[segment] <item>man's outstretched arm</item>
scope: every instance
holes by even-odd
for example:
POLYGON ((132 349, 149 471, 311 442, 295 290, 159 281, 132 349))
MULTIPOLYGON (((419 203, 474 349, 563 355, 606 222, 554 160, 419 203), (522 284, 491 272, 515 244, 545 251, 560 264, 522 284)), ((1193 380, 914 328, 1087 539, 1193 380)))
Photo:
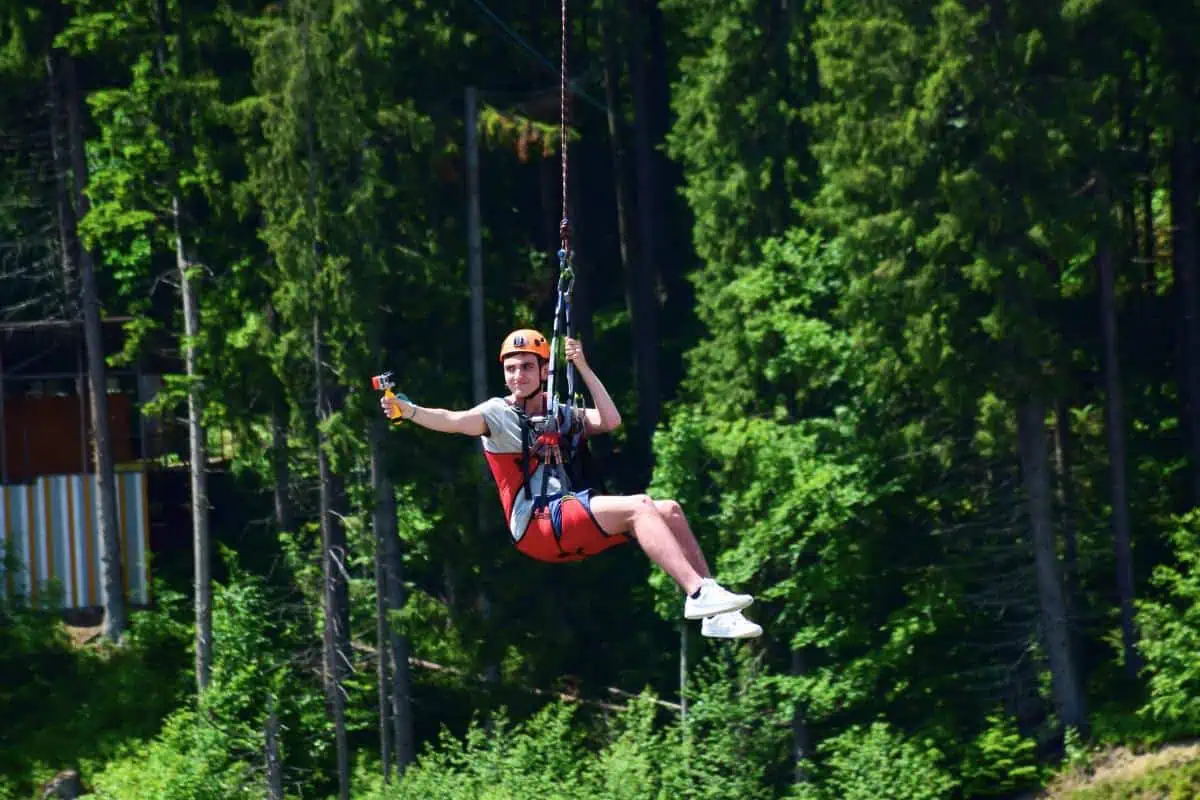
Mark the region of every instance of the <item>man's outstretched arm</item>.
POLYGON ((485 436, 488 432, 481 405, 468 410, 453 410, 422 407, 403 398, 386 396, 380 400, 385 413, 389 407, 399 407, 404 422, 412 422, 425 428, 444 433, 454 433, 472 436, 485 436))

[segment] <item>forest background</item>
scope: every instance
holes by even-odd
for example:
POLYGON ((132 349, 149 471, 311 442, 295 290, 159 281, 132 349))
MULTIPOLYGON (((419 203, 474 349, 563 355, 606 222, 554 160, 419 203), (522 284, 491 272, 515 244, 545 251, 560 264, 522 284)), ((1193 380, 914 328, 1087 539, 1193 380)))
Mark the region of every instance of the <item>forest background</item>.
MULTIPOLYGON (((590 360, 623 409, 625 426, 593 447, 595 479, 608 490, 679 499, 724 582, 755 594, 762 639, 719 643, 680 623, 680 594, 632 545, 576 565, 539 565, 513 552, 474 441, 383 422, 369 377, 387 368, 416 403, 460 409, 502 389, 493 346, 512 327, 550 326, 559 270, 562 8, 553 2, 325 0, 7 0, 3 7, 3 303, 6 321, 72 320, 91 336, 103 317, 127 317, 125 350, 108 367, 155 355, 178 365, 146 414, 187 431, 174 468, 188 475, 187 552, 154 560, 154 606, 130 611, 119 591, 106 591, 102 638, 80 648, 52 610, 9 597, 0 608, 0 796, 27 797, 69 767, 101 798, 408 797, 961 798, 1019 796, 1103 746, 1152 747, 1200 732, 1200 330, 1196 4, 1163 0, 867 2, 863 0, 572 0, 566 12, 568 201, 576 275, 574 319, 590 360)), ((89 382, 104 387, 103 351, 89 345, 89 382)), ((96 470, 111 477, 111 456, 96 435, 96 470)), ((106 551, 104 583, 120 587, 117 561, 106 551)), ((1170 779, 1200 787, 1196 766, 1170 779)))

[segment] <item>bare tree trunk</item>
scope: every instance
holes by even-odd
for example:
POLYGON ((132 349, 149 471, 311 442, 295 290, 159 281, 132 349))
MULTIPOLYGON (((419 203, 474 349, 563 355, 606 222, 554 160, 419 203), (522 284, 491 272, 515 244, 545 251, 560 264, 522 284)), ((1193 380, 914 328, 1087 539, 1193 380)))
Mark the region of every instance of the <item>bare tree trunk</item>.
POLYGON ((1087 722, 1084 696, 1074 661, 1056 549, 1052 518, 1051 489, 1048 466, 1044 405, 1040 399, 1030 396, 1018 407, 1018 434, 1024 486, 1027 498, 1027 513, 1031 530, 1035 559, 1043 640, 1050 666, 1055 701, 1059 717, 1063 724, 1086 734, 1087 722))
MULTIPOLYGON (((400 775, 416 760, 416 749, 411 697, 411 683, 410 648, 408 639, 389 626, 391 649, 391 674, 392 680, 391 695, 394 751, 398 770, 400 775)), ((389 612, 400 611, 405 606, 406 596, 403 581, 403 570, 400 540, 398 534, 388 536, 386 541, 388 605, 389 612)), ((392 506, 392 517, 395 517, 394 496, 389 490, 392 506)))
MULTIPOLYGON (((384 783, 390 783, 392 766, 392 742, 390 709, 389 628, 387 617, 387 576, 384 538, 387 534, 380 523, 377 497, 374 518, 375 548, 376 620, 377 684, 380 748, 380 754, 384 783)), ((378 478, 379 464, 372 447, 371 468, 372 480, 377 496, 379 491, 378 478)))
POLYGON ((688 652, 689 647, 688 638, 688 625, 681 623, 679 627, 680 634, 679 677, 680 717, 681 723, 686 723, 688 708, 688 675, 689 671, 688 652))
POLYGON ((322 541, 325 614, 324 619, 324 640, 327 695, 334 723, 339 785, 339 800, 349 800, 350 771, 343 683, 349 669, 349 642, 347 549, 345 531, 336 507, 342 495, 339 478, 330 467, 327 438, 321 426, 332 412, 331 393, 326 390, 324 341, 320 315, 314 314, 313 322, 314 376, 317 423, 317 457, 319 481, 319 510, 322 541))
POLYGON ((1117 580, 1126 673, 1135 680, 1140 669, 1134 611, 1134 583, 1131 544, 1131 529, 1128 494, 1124 411, 1118 352, 1118 334, 1114 267, 1111 250, 1107 242, 1101 242, 1096 258, 1099 266, 1105 392, 1106 396, 1105 412, 1111 492, 1111 521, 1114 539, 1117 580))
POLYGON ((381 433, 374 419, 369 423, 368 435, 371 480, 374 493, 373 528, 375 535, 375 566, 377 626, 376 633, 380 750, 385 784, 390 782, 393 759, 393 744, 391 710, 391 685, 389 665, 390 647, 390 626, 388 618, 388 604, 387 537, 396 535, 394 510, 388 520, 385 494, 391 494, 391 486, 383 470, 381 433))
POLYGON ((305 138, 308 172, 306 210, 312 229, 311 255, 312 259, 312 340, 314 373, 315 437, 319 487, 319 513, 323 559, 324 630, 323 636, 327 699, 334 724, 339 800, 350 800, 350 770, 343 680, 349 669, 349 609, 346 535, 337 507, 342 497, 341 482, 330 466, 327 438, 322 425, 334 409, 334 388, 326 385, 326 359, 320 295, 322 224, 317 198, 321 169, 316 138, 315 106, 319 99, 315 91, 310 48, 311 22, 308 12, 304 12, 301 21, 304 66, 309 89, 305 123, 305 138))
MULTIPOLYGON (((1140 163, 1139 187, 1142 212, 1141 256, 1146 270, 1147 294, 1153 295, 1156 289, 1157 279, 1155 258, 1157 249, 1154 237, 1154 210, 1153 206, 1154 186, 1154 152, 1151 138, 1152 134, 1152 127, 1149 119, 1143 118, 1140 127, 1140 143, 1138 156, 1140 163)), ((1146 47, 1141 46, 1138 53, 1139 75, 1140 91, 1147 92, 1150 86, 1149 69, 1149 59, 1146 47)))
POLYGON ((626 274, 637 391, 638 426, 636 438, 631 434, 637 454, 648 462, 651 438, 658 421, 660 400, 659 393, 658 332, 656 286, 661 254, 657 227, 661 224, 655 157, 653 98, 647 48, 649 42, 647 13, 641 0, 629 0, 629 10, 634 39, 628 50, 635 111, 635 155, 637 166, 637 199, 640 228, 639 265, 626 274))
MULTIPOLYGON (((127 625, 127 611, 123 588, 123 561, 116 512, 115 474, 110 433, 107 394, 107 372, 103 342, 98 291, 92 254, 81 242, 77 250, 87 366, 93 461, 96 474, 96 506, 100 549, 101 593, 104 610, 103 634, 112 641, 119 641, 127 625)), ((73 60, 69 54, 61 53, 62 72, 65 80, 69 149, 74 182, 75 215, 77 220, 85 219, 90 206, 86 193, 88 174, 84 147, 82 99, 73 60)))
POLYGON ((175 226, 176 260, 183 311, 185 340, 184 353, 185 370, 188 380, 188 398, 189 464, 193 534, 194 565, 195 645, 195 670, 198 692, 203 693, 210 683, 212 659, 212 611, 211 550, 207 472, 207 433, 202 421, 201 377, 198 370, 196 339, 199 333, 198 288, 184 249, 184 237, 179 196, 172 197, 172 212, 175 226))
POLYGON ((1064 575, 1068 610, 1073 608, 1078 596, 1078 551, 1076 530, 1072 520, 1075 502, 1072 474, 1072 461, 1073 443, 1067 402, 1061 396, 1055 403, 1054 449, 1057 495, 1058 506, 1062 511, 1064 546, 1064 575))
POLYGON ((64 301, 64 315, 69 319, 75 318, 78 311, 73 289, 77 267, 76 249, 78 245, 76 220, 71 202, 67 179, 70 169, 67 147, 61 93, 58 84, 57 52, 53 48, 46 54, 47 89, 50 123, 50 137, 55 183, 55 202, 59 233, 60 259, 64 301))
POLYGON ((633 302, 631 273, 632 275, 629 220, 629 205, 626 182, 627 168, 620 121, 619 63, 616 30, 616 10, 613 6, 613 0, 605 0, 601 25, 603 45, 603 74, 607 112, 607 121, 612 164, 619 252, 622 273, 627 276, 626 287, 626 301, 631 307, 633 302))
MULTIPOLYGON (((473 402, 478 405, 487 399, 486 376, 487 351, 485 337, 485 313, 481 234, 477 100, 477 90, 471 85, 464 92, 466 168, 468 193, 467 200, 468 256, 471 378, 473 402)), ((481 540, 488 531, 488 507, 491 479, 486 463, 481 460, 478 465, 476 479, 476 531, 481 540)), ((485 680, 495 683, 499 681, 499 663, 493 658, 486 658, 484 668, 485 680)), ((481 613, 486 622, 491 613, 491 603, 486 591, 481 588, 478 597, 481 613)))
POLYGON ((273 475, 273 495, 276 527, 280 531, 289 531, 291 526, 291 504, 289 498, 290 470, 288 459, 288 443, 286 409, 283 399, 276 396, 272 402, 270 422, 272 435, 271 456, 273 475))
POLYGON ((1170 200, 1172 223, 1172 254, 1182 328, 1185 392, 1185 416, 1189 442, 1189 459, 1192 465, 1192 504, 1200 504, 1200 290, 1197 273, 1197 188, 1195 179, 1196 161, 1194 137, 1195 129, 1187 108, 1178 109, 1181 119, 1176 122, 1172 143, 1170 200))
MULTIPOLYGON (((211 551, 207 473, 207 434, 202 421, 203 413, 202 381, 198 368, 196 339, 199 335, 199 292, 196 275, 187 251, 183 204, 178 175, 173 169, 170 177, 171 209, 176 265, 184 325, 183 350, 185 371, 188 381, 187 397, 189 448, 189 465, 193 534, 195 633, 195 671, 198 695, 206 691, 211 679, 212 651, 212 612, 211 551)), ((173 106, 168 105, 161 127, 166 145, 177 161, 188 158, 189 147, 184 135, 177 131, 173 106)), ((156 45, 158 71, 165 81, 169 77, 167 43, 169 31, 169 12, 166 0, 158 0, 156 8, 160 35, 156 45)), ((180 19, 176 55, 179 76, 185 75, 186 24, 180 19)))
MULTIPOLYGON (((1073 618, 1075 602, 1078 598, 1078 552, 1076 531, 1072 516, 1074 512, 1075 503, 1072 473, 1072 457, 1073 449, 1068 401, 1060 392, 1056 398, 1054 406, 1055 423, 1053 435, 1056 499, 1061 512, 1064 542, 1064 578, 1068 619, 1073 618)), ((1062 280, 1062 271, 1058 260, 1051 260, 1051 267, 1055 282, 1061 286, 1062 280)), ((1070 361, 1064 360, 1055 365, 1065 381, 1070 375, 1070 361)))
POLYGON ((265 738, 264 753, 267 796, 268 800, 284 800, 282 780, 282 769, 279 752, 279 722, 275 707, 275 699, 272 695, 268 700, 268 716, 265 728, 265 738))
MULTIPOLYGON (((806 765, 812 755, 811 735, 802 705, 797 704, 792 720, 793 783, 798 785, 808 783, 811 778, 806 765)), ((791 655, 791 674, 796 677, 803 677, 807 671, 803 652, 801 648, 793 648, 791 655)))
MULTIPOLYGON (((280 386, 272 395, 270 410, 271 442, 271 458, 273 485, 273 498, 275 522, 278 531, 290 531, 292 522, 292 511, 290 497, 290 476, 288 431, 289 427, 288 408, 283 393, 284 387, 280 386)), ((276 311, 273 305, 268 303, 266 307, 266 316, 269 329, 273 337, 279 337, 279 323, 276 311)))
POLYGON ((387 688, 381 687, 381 699, 385 694, 390 705, 385 713, 390 723, 389 751, 400 775, 415 758, 415 750, 410 690, 409 648, 407 639, 395 631, 388 617, 391 612, 401 610, 404 600, 394 486, 383 468, 383 449, 386 423, 381 419, 374 419, 368 432, 371 462, 371 477, 374 494, 373 524, 376 532, 376 546, 377 612, 379 616, 379 656, 381 664, 386 664, 390 669, 381 666, 381 680, 389 680, 387 688))

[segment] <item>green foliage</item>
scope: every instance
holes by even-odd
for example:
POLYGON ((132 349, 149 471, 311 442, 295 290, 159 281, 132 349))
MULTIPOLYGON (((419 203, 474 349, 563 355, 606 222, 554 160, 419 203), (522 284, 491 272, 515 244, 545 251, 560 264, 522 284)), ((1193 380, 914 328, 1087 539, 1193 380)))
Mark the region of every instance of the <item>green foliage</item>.
POLYGON ((1150 695, 1143 712, 1158 722, 1181 732, 1200 731, 1200 663, 1195 656, 1200 650, 1200 511, 1194 510, 1178 518, 1168 534, 1173 548, 1174 561, 1156 566, 1151 583, 1162 595, 1141 600, 1138 607, 1138 619, 1141 632, 1140 650, 1145 660, 1150 695))
POLYGON ((1043 768, 1039 765, 1035 740, 1019 732, 1012 717, 1001 712, 995 712, 987 716, 987 727, 982 730, 969 747, 959 774, 965 794, 971 796, 1005 795, 1036 786, 1045 777, 1043 768))
MULTIPOLYGON (((396 484, 406 606, 390 619, 420 658, 450 669, 414 673, 419 739, 447 730, 397 787, 376 786, 374 666, 358 652, 346 687, 359 784, 372 796, 853 798, 1011 792, 1036 784, 1054 722, 1016 448, 1015 408, 1035 389, 1054 412, 1055 535, 1062 548, 1079 662, 1088 675, 1096 740, 1153 742, 1198 730, 1200 520, 1172 515, 1194 504, 1180 435, 1194 425, 1176 370, 1195 360, 1176 309, 1189 267, 1172 206, 1195 70, 1183 32, 1196 29, 1194 8, 1113 3, 917 3, 664 0, 588 9, 568 19, 574 88, 590 94, 602 73, 614 93, 615 143, 596 108, 571 117, 572 215, 579 224, 578 306, 600 345, 588 353, 629 415, 627 280, 611 267, 626 247, 636 269, 654 270, 663 353, 687 350, 687 375, 656 437, 653 494, 679 499, 719 578, 754 594, 764 639, 734 644, 693 639, 687 725, 668 720, 647 698, 601 722, 582 709, 517 701, 491 718, 498 697, 581 673, 586 695, 640 684, 675 692, 678 588, 633 546, 576 566, 532 564, 512 554, 492 497, 479 524, 477 443, 406 426, 389 431, 384 468, 396 484), (1109 460, 1094 262, 1102 250, 1114 256, 1130 473, 1145 687, 1116 678, 1109 460), (616 227, 613 155, 642 148, 661 169, 636 171, 631 211, 653 210, 667 257, 648 261, 641 226, 616 227), (628 117, 628 46, 650 32, 649 87, 628 117), (814 741, 808 783, 792 786, 791 726, 814 741), (617 42, 618 61, 601 56, 595 11, 617 42), (695 305, 677 284, 695 256, 695 305), (484 665, 498 667, 498 683, 476 680, 484 665)), ((130 313, 122 360, 149 373, 196 344, 205 423, 231 432, 234 470, 213 469, 256 503, 212 499, 222 536, 258 568, 282 551, 271 586, 238 570, 218 595, 213 689, 186 712, 190 635, 180 597, 157 591, 167 610, 137 615, 126 646, 73 648, 52 618, 6 604, 0 615, 0 793, 29 794, 35 780, 77 756, 109 797, 197 797, 259 792, 261 735, 269 709, 280 715, 288 786, 307 797, 328 791, 332 749, 316 660, 323 596, 315 494, 317 421, 340 486, 334 512, 349 536, 350 638, 373 645, 375 608, 367 424, 378 416, 367 376, 391 368, 408 394, 428 406, 463 407, 471 401, 461 88, 481 89, 485 334, 549 317, 558 204, 556 88, 532 51, 553 53, 558 25, 509 0, 481 16, 471 4, 353 0, 194 3, 189 0, 69 0, 0 11, 4 152, 0 302, 5 320, 62 314, 57 191, 74 177, 51 170, 45 58, 51 43, 71 49, 80 72, 89 177, 82 236, 97 252, 105 313, 130 313), (174 200, 180 200, 188 273, 201 284, 201 333, 187 343, 164 291, 177 277, 174 200), (314 319, 321 321, 330 409, 313 409, 314 319), (258 497, 278 488, 291 513, 286 532, 263 524, 258 497)), ((192 382, 171 374, 147 411, 169 424, 192 382)), ((1088 759, 1090 743, 1068 731, 1068 761, 1088 759)), ((608 467, 630 458, 619 434, 608 467)))
POLYGON ((362 800, 395 800, 420 797, 429 800, 465 800, 470 797, 497 800, 531 796, 601 800, 683 797, 705 800, 733 797, 764 800, 778 795, 772 771, 786 752, 786 728, 776 716, 769 686, 761 681, 736 679, 715 668, 698 672, 699 690, 690 705, 686 724, 672 718, 664 722, 653 692, 631 699, 627 708, 599 720, 575 705, 555 701, 521 722, 514 722, 503 709, 491 715, 485 726, 475 719, 461 738, 443 731, 394 787, 374 786, 362 800))
POLYGON ((817 92, 812 50, 804 44, 810 37, 815 5, 795 4, 779 7, 753 0, 729 2, 686 2, 671 0, 663 3, 664 13, 678 29, 678 69, 670 100, 677 119, 667 139, 668 153, 681 164, 685 176, 682 191, 694 216, 692 246, 707 265, 696 282, 701 299, 722 285, 739 265, 754 256, 763 244, 785 232, 798 200, 809 190, 814 166, 806 145, 807 133, 801 121, 801 109, 817 92))
POLYGON ((930 742, 909 741, 886 722, 874 722, 869 727, 857 726, 823 742, 820 749, 828 758, 828 775, 824 782, 824 790, 829 800, 874 800, 882 796, 898 800, 944 800, 951 797, 958 783, 941 765, 942 753, 930 742))
POLYGON ((225 732, 205 718, 203 713, 192 710, 181 710, 167 719, 161 732, 147 743, 127 748, 126 752, 94 777, 95 797, 121 800, 154 796, 165 800, 217 800, 221 798, 262 797, 261 789, 251 778, 258 769, 257 765, 231 757, 229 752, 230 738, 225 732))
POLYGON ((312 771, 329 757, 331 743, 318 682, 298 668, 311 647, 304 619, 284 612, 261 579, 236 571, 229 585, 215 587, 213 616, 214 654, 211 682, 196 708, 182 708, 169 716, 154 736, 128 743, 117 757, 91 778, 97 797, 120 800, 159 796, 165 800, 204 800, 225 797, 261 797, 261 765, 267 719, 273 712, 279 719, 282 761, 288 785, 309 786, 321 784, 312 771))
POLYGON ((367 800, 422 798, 426 800, 454 800, 472 797, 491 800, 536 796, 560 800, 582 797, 581 773, 584 763, 582 741, 573 724, 577 709, 562 703, 549 705, 523 723, 511 723, 503 709, 493 714, 486 727, 474 720, 461 740, 443 732, 436 746, 424 753, 415 765, 407 770, 402 781, 393 788, 376 790, 367 800))
POLYGON ((14 608, 0 608, 0 707, 5 708, 5 724, 0 732, 0 772, 11 784, 15 796, 28 795, 34 782, 46 779, 70 763, 92 767, 114 757, 132 740, 155 733, 163 717, 183 701, 189 685, 188 634, 181 596, 159 586, 156 591, 159 609, 135 613, 121 647, 102 641, 82 646, 73 645, 62 622, 51 613, 14 608))

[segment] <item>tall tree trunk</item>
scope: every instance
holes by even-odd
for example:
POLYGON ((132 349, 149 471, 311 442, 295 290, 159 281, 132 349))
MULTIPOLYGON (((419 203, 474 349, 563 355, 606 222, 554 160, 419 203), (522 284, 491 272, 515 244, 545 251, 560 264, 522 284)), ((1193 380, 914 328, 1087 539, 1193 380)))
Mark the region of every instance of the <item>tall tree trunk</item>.
MULTIPOLYGON (((292 523, 292 506, 290 498, 290 454, 288 438, 289 424, 289 409, 284 394, 285 388, 278 382, 271 393, 270 411, 271 445, 270 457, 272 473, 274 517, 277 531, 290 531, 292 523)), ((265 316, 269 330, 273 339, 280 337, 280 325, 277 312, 273 304, 268 302, 265 307, 265 316)))
POLYGON ((275 707, 276 700, 272 695, 268 700, 268 715, 264 732, 264 754, 267 796, 267 800, 284 800, 282 777, 282 769, 279 748, 279 722, 275 707))
POLYGON ((373 434, 368 433, 372 440, 370 461, 371 479, 375 495, 375 506, 373 512, 373 527, 375 535, 376 630, 377 676, 380 752, 384 783, 390 783, 393 762, 391 716, 391 690, 389 660, 389 649, 390 641, 387 602, 386 531, 381 517, 380 500, 379 496, 382 467, 373 434))
POLYGON ((1110 244, 1102 241, 1096 256, 1099 268, 1105 392, 1106 396, 1105 413, 1111 493, 1111 522, 1114 539, 1118 591, 1126 672, 1131 679, 1136 679, 1140 666, 1137 652, 1134 616, 1134 591, 1127 475, 1124 411, 1118 352, 1118 334, 1114 266, 1110 244))
MULTIPOLYGON (((416 759, 416 749, 411 694, 410 642, 393 627, 389 626, 391 661, 391 690, 393 737, 395 757, 399 775, 403 773, 416 759)), ((388 612, 399 612, 405 607, 406 595, 403 580, 403 566, 400 539, 394 523, 395 515, 395 499, 389 482, 385 485, 388 490, 386 504, 390 503, 390 514, 394 533, 386 538, 385 547, 387 574, 388 612)))
MULTIPOLYGON (((625 184, 625 176, 629 174, 625 159, 625 145, 620 123, 620 62, 617 55, 617 12, 612 0, 606 0, 604 12, 600 25, 601 35, 604 39, 604 92, 608 126, 608 145, 612 158, 612 189, 617 211, 617 245, 620 256, 620 271, 629 277, 631 271, 629 237, 629 191, 625 184)), ((632 281, 625 279, 625 300, 632 304, 632 281)))
MULTIPOLYGON (((411 695, 411 673, 409 640, 388 623, 391 683, 390 692, 393 751, 397 770, 400 775, 416 760, 416 750, 411 695)), ((406 603, 402 549, 397 522, 397 513, 394 486, 381 468, 376 488, 376 503, 377 523, 384 533, 382 542, 386 576, 387 610, 389 614, 402 611, 406 603)), ((381 419, 375 419, 376 432, 371 441, 378 441, 381 449, 386 423, 381 419)), ((382 458, 381 451, 375 458, 382 458)))
POLYGON ((1072 518, 1075 502, 1072 468, 1073 439, 1071 432, 1068 402, 1061 397, 1056 400, 1055 407, 1054 447, 1057 503, 1061 511, 1064 541, 1064 579, 1068 609, 1073 608, 1078 596, 1078 551, 1076 530, 1072 518))
POLYGON ((291 527, 291 505, 289 497, 290 476, 288 438, 287 409, 283 398, 276 395, 272 398, 270 417, 272 439, 271 448, 271 458, 273 478, 273 492, 275 523, 278 531, 289 531, 291 527))
POLYGON ((620 64, 616 31, 617 27, 617 13, 613 0, 605 0, 601 21, 603 77, 607 110, 606 114, 610 148, 620 264, 623 273, 626 277, 626 303, 632 308, 634 296, 633 268, 631 258, 628 188, 625 181, 628 173, 624 140, 620 118, 621 101, 620 86, 620 64))
POLYGON ((659 351, 656 286, 661 254, 658 227, 661 221, 655 153, 653 96, 649 61, 647 56, 649 19, 643 0, 628 0, 633 40, 628 50, 635 111, 635 157, 637 165, 637 199, 640 228, 639 262, 636 268, 626 273, 628 303, 630 312, 637 397, 637 436, 630 435, 637 457, 645 462, 636 469, 638 484, 647 478, 651 439, 658 420, 660 402, 659 391, 659 351))
POLYGON ((314 88, 315 74, 311 64, 311 13, 304 10, 301 22, 304 69, 309 92, 305 114, 305 145, 308 164, 306 210, 313 237, 311 245, 312 271, 311 293, 315 436, 319 489, 319 514, 323 559, 324 630, 323 637, 327 699, 334 724, 339 800, 350 800, 350 770, 343 682, 349 666, 349 612, 346 534, 337 508, 343 496, 340 478, 331 468, 328 450, 329 445, 323 424, 334 411, 336 388, 326 384, 326 357, 321 313, 322 233, 321 210, 318 206, 317 190, 322 178, 316 136, 315 108, 319 98, 314 88))
MULTIPOLYGON (((195 632, 195 673, 198 695, 206 691, 211 679, 212 651, 212 600, 206 431, 202 421, 203 412, 202 381, 198 368, 196 340, 199 334, 199 292, 196 275, 187 252, 183 204, 178 173, 170 175, 171 209, 176 265, 184 325, 183 349, 185 372, 188 382, 187 393, 190 483, 193 535, 195 632)), ((161 122, 165 143, 177 163, 190 158, 189 145, 182 132, 177 131, 177 110, 172 103, 167 103, 161 122)), ((158 0, 156 8, 160 35, 156 45, 157 67, 164 81, 169 79, 167 41, 169 33, 169 12, 166 0, 158 0)), ((186 26, 181 18, 176 45, 178 76, 185 77, 186 26)))
POLYGON ((75 253, 78 245, 77 226, 67 181, 70 170, 61 95, 58 80, 57 52, 53 48, 46 54, 45 63, 47 74, 47 90, 50 124, 50 139, 55 182, 55 203, 59 237, 61 274, 64 302, 64 316, 69 319, 76 318, 78 310, 73 288, 77 269, 77 259, 75 253))
MULTIPOLYGON (((477 405, 487 400, 486 368, 487 360, 485 306, 481 237, 477 97, 476 87, 471 86, 466 89, 464 98, 467 189, 468 264, 471 380, 473 402, 477 405)), ((486 463, 481 459, 477 467, 476 484, 476 531, 481 541, 489 529, 490 490, 491 480, 486 463)), ((485 658, 484 673, 486 681, 494 683, 499 681, 499 664, 493 657, 485 658)), ((481 588, 478 597, 479 608, 485 621, 490 617, 491 605, 486 590, 481 588)))
POLYGON ((688 703, 689 648, 688 625, 681 623, 679 627, 680 637, 679 650, 679 679, 680 717, 681 723, 687 723, 688 703))
POLYGON ((199 334, 198 288, 184 249, 184 237, 179 196, 173 196, 172 201, 176 255, 185 330, 184 356, 185 370, 188 380, 188 397, 189 465, 193 534, 194 565, 195 643, 195 670, 198 692, 205 692, 211 680, 212 650, 212 615, 211 550, 207 472, 207 453, 206 430, 202 421, 201 379, 198 368, 196 338, 199 334))
MULTIPOLYGON (((1155 291, 1157 282, 1156 263, 1156 244, 1154 238, 1154 211, 1153 206, 1154 184, 1154 153, 1151 140, 1152 129, 1148 119, 1143 118, 1140 128, 1141 139, 1139 156, 1141 164, 1140 189, 1142 212, 1142 243, 1141 256, 1144 260, 1147 273, 1147 289, 1151 294, 1155 291)), ((1149 58, 1144 46, 1139 54, 1141 85, 1142 92, 1148 92, 1150 87, 1149 68, 1149 58)))
MULTIPOLYGON (((1076 529, 1073 520, 1075 505, 1072 463, 1073 446, 1068 401, 1061 393, 1056 398, 1054 406, 1055 423, 1053 435, 1055 478, 1055 497, 1061 514, 1064 542, 1064 579, 1068 619, 1072 618, 1075 604, 1078 598, 1078 553, 1076 529)), ((1061 264, 1056 260, 1051 260, 1050 265, 1055 282, 1061 287, 1062 281, 1061 264)), ((1070 377, 1070 362, 1064 358, 1057 366, 1064 381, 1070 377)))
MULTIPOLYGON (((810 782, 810 774, 806 765, 812 757, 811 735, 803 707, 799 702, 793 713, 792 726, 793 783, 799 785, 810 782)), ((791 653, 791 674, 795 677, 803 677, 807 672, 803 649, 795 646, 791 653)))
POLYGON ((333 393, 326 387, 324 337, 320 314, 313 316, 312 334, 317 430, 316 446, 319 483, 319 511, 323 558, 324 604, 324 641, 327 695, 334 723, 339 785, 339 800, 349 800, 350 769, 346 723, 345 696, 343 686, 349 667, 349 609, 346 536, 337 507, 343 495, 339 478, 331 468, 328 451, 329 443, 322 427, 333 411, 333 393))
POLYGON ((1192 483, 1192 503, 1200 505, 1200 291, 1197 273, 1197 237, 1195 128, 1189 108, 1177 108, 1180 118, 1176 121, 1172 143, 1170 204, 1171 208, 1173 265, 1182 325, 1184 390, 1186 429, 1188 433, 1192 483))
POLYGON ((1051 489, 1048 464, 1044 405, 1040 399, 1030 395, 1018 408, 1018 435, 1024 487, 1027 498, 1027 514, 1032 534, 1043 639, 1051 671, 1054 697, 1059 718, 1063 724, 1086 734, 1087 724, 1085 701, 1073 656, 1052 520, 1051 489))
POLYGON ((389 683, 385 690, 389 706, 386 715, 391 727, 388 739, 391 757, 401 775, 415 757, 410 681, 409 648, 407 638, 399 634, 389 622, 390 613, 400 611, 404 603, 396 503, 394 487, 383 466, 383 454, 387 423, 380 418, 372 420, 368 432, 371 466, 371 477, 374 494, 373 523, 376 534, 377 611, 380 615, 379 660, 388 667, 381 672, 381 680, 385 675, 389 683))
MULTIPOLYGON (((90 419, 92 430, 92 451, 96 480, 95 505, 100 549, 101 593, 104 615, 102 626, 103 634, 112 641, 119 641, 127 625, 127 611, 123 588, 123 560, 116 514, 116 492, 107 396, 107 377, 100 311, 100 303, 92 253, 80 243, 77 251, 87 368, 90 419)), ((83 129, 83 102, 73 59, 69 54, 60 53, 60 62, 65 83, 68 139, 74 186, 75 215, 77 220, 85 219, 90 206, 86 193, 88 178, 83 129)))

